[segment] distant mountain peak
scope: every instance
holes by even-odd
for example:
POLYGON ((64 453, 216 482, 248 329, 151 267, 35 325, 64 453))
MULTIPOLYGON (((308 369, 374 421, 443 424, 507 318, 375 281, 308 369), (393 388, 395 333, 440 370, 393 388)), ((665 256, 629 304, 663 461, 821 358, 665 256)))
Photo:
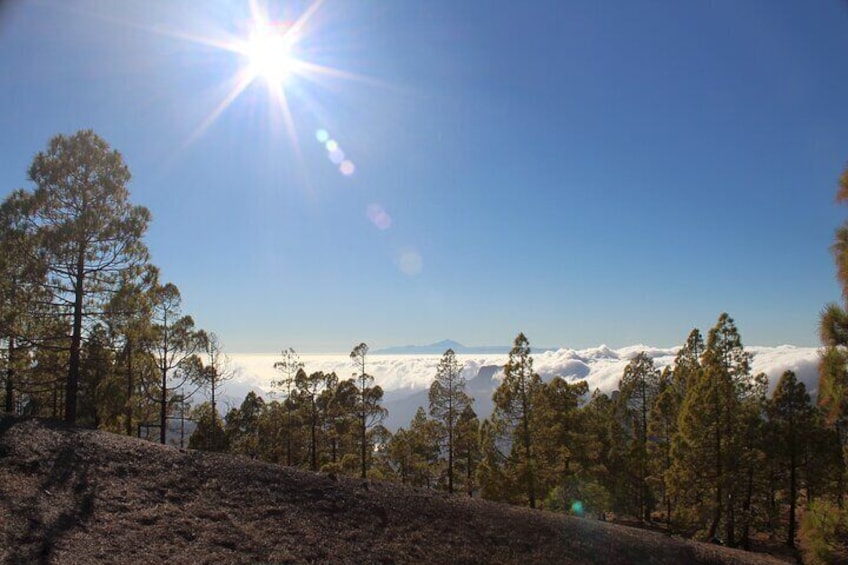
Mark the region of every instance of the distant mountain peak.
POLYGON ((474 347, 467 347, 458 342, 451 339, 444 339, 428 345, 404 345, 379 349, 373 353, 380 355, 440 355, 449 349, 453 349, 453 353, 505 353, 509 351, 509 347, 496 346, 474 347))
POLYGON ((434 347, 448 349, 454 349, 455 352, 458 349, 466 349, 465 346, 458 342, 449 339, 448 338, 425 347, 434 347))
POLYGON ((445 339, 428 345, 409 345, 389 347, 375 351, 374 354, 442 354, 448 349, 452 349, 456 354, 469 349, 460 343, 449 339, 445 339))
MULTIPOLYGON (((506 354, 510 352, 511 346, 466 346, 456 341, 449 339, 444 340, 427 345, 410 345, 389 347, 372 352, 375 354, 390 355, 434 355, 443 354, 447 349, 451 349, 457 354, 487 354, 506 354)), ((553 351, 549 348, 534 348, 534 353, 540 353, 546 351, 553 351)))

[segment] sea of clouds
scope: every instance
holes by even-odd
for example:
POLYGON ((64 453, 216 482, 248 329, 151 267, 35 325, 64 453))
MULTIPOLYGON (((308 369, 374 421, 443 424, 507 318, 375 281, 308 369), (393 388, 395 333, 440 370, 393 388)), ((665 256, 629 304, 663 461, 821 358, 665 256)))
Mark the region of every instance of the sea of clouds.
MULTIPOLYGON (((565 348, 533 354, 535 371, 546 381, 558 376, 573 380, 586 380, 591 390, 598 389, 607 393, 615 390, 628 362, 639 352, 645 351, 659 368, 672 364, 679 347, 661 348, 639 345, 613 349, 603 345, 598 347, 578 350, 565 348)), ((426 392, 435 375, 441 355, 374 355, 368 357, 366 370, 385 391, 385 406, 391 411, 386 425, 392 429, 409 421, 418 405, 426 404, 426 392)), ((752 355, 752 374, 765 372, 773 388, 784 371, 791 370, 805 383, 809 392, 815 396, 818 380, 819 348, 784 345, 775 347, 746 347, 752 355)), ((271 382, 280 377, 272 365, 281 358, 279 354, 230 354, 231 364, 236 373, 235 378, 223 386, 222 396, 225 406, 237 406, 251 389, 268 400, 274 397, 271 382)), ((299 357, 307 372, 335 372, 341 379, 353 376, 356 370, 347 354, 304 354, 299 357)), ((456 356, 462 365, 465 378, 470 381, 476 377, 481 367, 502 366, 507 362, 507 354, 465 354, 456 356)), ((490 409, 490 397, 503 371, 495 371, 494 379, 486 379, 487 388, 476 391, 478 414, 484 418, 490 409)))

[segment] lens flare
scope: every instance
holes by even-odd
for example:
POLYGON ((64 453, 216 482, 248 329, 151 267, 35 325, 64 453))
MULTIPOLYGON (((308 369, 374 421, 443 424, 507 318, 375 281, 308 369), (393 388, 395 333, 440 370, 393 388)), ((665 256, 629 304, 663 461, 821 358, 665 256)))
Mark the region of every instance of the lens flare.
POLYGON ((350 176, 354 174, 356 168, 353 162, 349 160, 344 160, 341 164, 339 168, 340 172, 346 176, 350 176))
POLYGON ((423 269, 423 261, 419 253, 413 249, 405 249, 401 251, 399 259, 399 267, 402 272, 408 276, 415 276, 421 273, 423 269))
POLYGON ((332 162, 337 165, 340 165, 345 158, 344 152, 340 149, 337 149, 331 152, 330 152, 328 156, 331 161, 332 162))
POLYGON ((375 203, 369 205, 367 208, 366 213, 369 219, 379 230, 384 231, 389 229, 392 224, 392 217, 385 211, 381 205, 375 203))
POLYGON ((327 142, 329 139, 329 133, 324 129, 320 129, 316 131, 316 138, 318 142, 323 144, 327 142))

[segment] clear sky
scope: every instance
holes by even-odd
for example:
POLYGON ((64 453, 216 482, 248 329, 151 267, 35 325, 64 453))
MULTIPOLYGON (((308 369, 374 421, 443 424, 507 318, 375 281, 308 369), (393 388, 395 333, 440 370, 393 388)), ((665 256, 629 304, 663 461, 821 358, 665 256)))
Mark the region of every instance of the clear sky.
POLYGON ((218 332, 230 352, 273 352, 291 346, 302 352, 345 352, 363 340, 374 348, 451 338, 469 345, 508 345, 519 330, 536 346, 679 345, 692 327, 709 328, 723 310, 735 317, 747 345, 816 345, 817 316, 824 303, 840 298, 828 245, 846 211, 834 205, 835 183, 848 158, 848 6, 839 0, 721 0, 702 2, 426 0, 338 0, 259 3, 257 12, 282 25, 301 19, 289 77, 237 83, 258 61, 231 48, 244 43, 254 22, 248 2, 183 0, 13 1, 0 4, 0 195, 27 184, 26 169, 51 136, 91 127, 123 154, 132 172, 131 198, 154 214, 146 242, 165 279, 182 289, 185 309, 206 329, 218 332), (344 172, 331 159, 324 138, 344 151, 344 172))

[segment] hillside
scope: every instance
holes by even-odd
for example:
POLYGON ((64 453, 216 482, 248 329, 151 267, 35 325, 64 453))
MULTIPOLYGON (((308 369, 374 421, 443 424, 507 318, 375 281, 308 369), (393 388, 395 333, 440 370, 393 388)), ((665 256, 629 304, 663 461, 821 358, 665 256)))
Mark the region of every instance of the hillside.
POLYGON ((782 563, 770 557, 670 538, 656 533, 604 523, 419 490, 388 483, 367 482, 293 470, 236 457, 175 449, 108 433, 76 429, 41 420, 7 418, 0 421, 0 554, 4 563, 177 562, 218 563, 247 562, 311 563, 628 563, 677 564, 684 563, 751 564, 782 563))

